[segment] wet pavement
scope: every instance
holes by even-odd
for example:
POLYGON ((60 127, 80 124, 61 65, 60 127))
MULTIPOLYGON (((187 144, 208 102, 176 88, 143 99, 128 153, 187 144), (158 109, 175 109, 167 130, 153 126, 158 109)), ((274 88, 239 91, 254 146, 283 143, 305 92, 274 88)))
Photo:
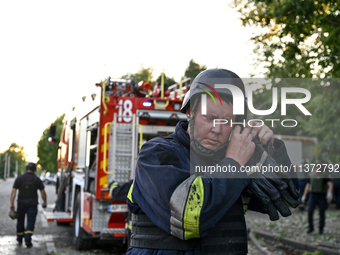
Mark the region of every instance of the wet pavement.
MULTIPOLYGON (((119 255, 125 254, 126 249, 123 245, 101 244, 91 250, 85 251, 79 251, 75 249, 73 242, 73 236, 72 223, 69 225, 63 225, 57 226, 56 222, 48 222, 43 212, 42 206, 38 205, 38 214, 36 220, 34 232, 32 239, 33 247, 27 248, 24 243, 22 245, 18 245, 16 238, 16 220, 10 219, 8 215, 10 204, 10 195, 14 181, 14 178, 10 178, 5 181, 1 179, 0 182, 0 217, 0 230, 0 255, 10 255, 14 254, 23 255, 100 255, 110 255, 114 254, 119 255)), ((53 210, 56 197, 54 185, 45 185, 45 189, 47 194, 47 199, 48 205, 46 210, 53 210)), ((41 201, 40 192, 38 192, 39 197, 39 201, 41 201)))
POLYGON ((65 247, 56 247, 56 243, 64 243, 62 242, 69 243, 69 237, 54 235, 32 235, 32 242, 33 246, 31 248, 27 248, 24 243, 21 245, 18 244, 16 240, 16 236, 0 236, 0 254, 4 254, 8 255, 12 254, 25 255, 40 255, 64 253, 65 254, 82 254, 77 251, 72 251, 72 253, 65 247))
MULTIPOLYGON (((33 247, 27 248, 24 243, 20 246, 16 240, 16 220, 9 219, 10 194, 14 180, 14 178, 10 178, 5 181, 0 179, 0 213, 3 217, 0 218, 0 255, 10 255, 14 254, 23 255, 31 255, 73 254, 77 255, 82 253, 74 249, 73 245, 72 230, 72 226, 57 226, 55 222, 48 222, 42 212, 42 207, 38 205, 38 213, 35 226, 34 233, 32 237, 32 241, 33 247)), ((48 207, 53 207, 56 196, 55 195, 55 185, 45 185, 45 189, 47 194, 48 207)), ((40 192, 39 193, 39 201, 41 201, 40 192)))

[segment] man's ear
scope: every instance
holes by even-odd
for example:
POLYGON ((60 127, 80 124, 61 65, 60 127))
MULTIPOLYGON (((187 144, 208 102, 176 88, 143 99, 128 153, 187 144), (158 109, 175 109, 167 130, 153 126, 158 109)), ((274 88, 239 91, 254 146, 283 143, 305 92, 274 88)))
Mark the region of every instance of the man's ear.
POLYGON ((190 117, 191 117, 190 109, 190 105, 189 107, 187 107, 186 111, 186 115, 190 117))

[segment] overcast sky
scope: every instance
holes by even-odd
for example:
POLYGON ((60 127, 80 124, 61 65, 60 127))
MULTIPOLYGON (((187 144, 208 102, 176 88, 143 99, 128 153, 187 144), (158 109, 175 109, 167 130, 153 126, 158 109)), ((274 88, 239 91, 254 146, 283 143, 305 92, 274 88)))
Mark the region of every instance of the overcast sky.
POLYGON ((168 76, 179 80, 192 58, 201 65, 206 64, 208 68, 221 67, 229 69, 246 78, 253 70, 251 63, 252 46, 248 41, 251 36, 251 30, 243 27, 237 19, 238 14, 228 6, 228 1, 217 0, 209 1, 186 0, 176 1, 113 1, 37 1, 0 1, 0 91, 1 124, 0 129, 0 152, 5 151, 13 141, 24 147, 30 161, 37 161, 36 147, 42 133, 57 117, 68 111, 85 95, 95 90, 95 83, 108 76, 119 77, 124 74, 136 72, 142 63, 146 67, 152 66, 155 70, 153 76, 157 77, 163 69, 168 76))

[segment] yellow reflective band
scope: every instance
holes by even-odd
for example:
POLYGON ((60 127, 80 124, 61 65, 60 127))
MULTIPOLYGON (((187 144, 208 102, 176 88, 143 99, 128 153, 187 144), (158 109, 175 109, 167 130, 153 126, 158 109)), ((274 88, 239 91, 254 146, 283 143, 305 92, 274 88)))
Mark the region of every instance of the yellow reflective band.
POLYGON ((16 234, 18 235, 24 235, 24 233, 22 232, 18 233, 16 234))
POLYGON ((127 197, 130 201, 132 203, 134 203, 132 199, 133 184, 134 183, 132 183, 129 190, 127 197))
POLYGON ((244 215, 248 209, 248 205, 243 205, 243 209, 244 215))
POLYGON ((194 238, 200 238, 199 227, 201 211, 203 205, 204 199, 204 187, 203 182, 201 177, 199 175, 193 182, 190 188, 185 208, 183 225, 184 229, 184 239, 186 240, 194 238))
POLYGON ((115 188, 118 187, 118 182, 115 182, 110 185, 110 190, 115 188))
POLYGON ((33 231, 28 230, 23 233, 27 234, 33 234, 33 231))
POLYGON ((112 190, 116 188, 117 186, 118 188, 118 184, 119 183, 115 182, 111 184, 109 188, 109 193, 111 197, 112 191, 112 190))

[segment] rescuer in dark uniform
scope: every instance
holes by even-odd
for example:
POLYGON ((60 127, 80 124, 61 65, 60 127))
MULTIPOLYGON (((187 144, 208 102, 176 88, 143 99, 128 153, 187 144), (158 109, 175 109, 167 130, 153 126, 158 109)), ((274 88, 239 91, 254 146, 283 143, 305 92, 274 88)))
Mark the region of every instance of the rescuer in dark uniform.
POLYGON ((28 248, 32 246, 31 237, 33 234, 37 213, 38 197, 37 192, 38 188, 40 190, 43 201, 42 207, 45 208, 47 199, 46 193, 42 182, 34 173, 36 170, 36 163, 28 163, 26 166, 26 173, 20 176, 15 180, 10 198, 11 205, 10 206, 10 210, 15 209, 14 202, 16 195, 17 190, 19 190, 17 211, 18 215, 17 222, 17 240, 19 244, 22 244, 23 238, 25 239, 25 243, 28 248), (25 229, 25 218, 27 214, 27 224, 25 229))
MULTIPOLYGON (((307 232, 309 234, 313 232, 314 230, 313 214, 317 204, 319 208, 319 234, 323 234, 324 229, 325 225, 325 212, 328 207, 328 203, 332 201, 333 186, 328 174, 323 172, 319 170, 321 172, 315 172, 311 174, 311 178, 309 179, 305 188, 303 198, 302 196, 302 201, 306 202, 306 198, 309 192, 308 205, 308 222, 309 226, 307 232)), ((315 165, 320 165, 320 162, 315 165)))
POLYGON ((252 160, 261 166, 270 160, 275 164, 290 166, 291 164, 283 142, 274 138, 273 133, 267 126, 252 127, 230 126, 230 120, 240 122, 246 115, 234 116, 233 111, 233 101, 230 90, 223 88, 217 88, 215 84, 231 84, 245 92, 242 80, 233 72, 223 69, 211 69, 202 72, 195 78, 183 102, 181 111, 187 115, 188 121, 180 121, 177 125, 174 133, 167 137, 153 139, 144 144, 139 154, 134 181, 129 190, 127 203, 132 213, 132 232, 130 245, 127 254, 229 254, 247 254, 247 234, 244 213, 245 206, 241 198, 242 193, 251 198, 247 208, 268 214, 271 220, 279 219, 278 210, 283 217, 291 214, 285 200, 293 207, 297 207, 299 203, 298 199, 297 180, 292 181, 290 173, 284 181, 277 176, 270 180, 261 175, 254 178, 241 170, 252 160), (222 169, 236 169, 236 172, 221 173, 195 172, 197 166, 201 169, 217 165, 222 169), (201 93, 209 94, 216 93, 221 97, 221 102, 206 96, 206 115, 201 112, 201 93), (214 119, 229 120, 227 125, 214 125, 214 119), (261 148, 269 144, 274 147, 270 155, 261 148), (255 142, 255 137, 259 137, 259 142, 255 142))

